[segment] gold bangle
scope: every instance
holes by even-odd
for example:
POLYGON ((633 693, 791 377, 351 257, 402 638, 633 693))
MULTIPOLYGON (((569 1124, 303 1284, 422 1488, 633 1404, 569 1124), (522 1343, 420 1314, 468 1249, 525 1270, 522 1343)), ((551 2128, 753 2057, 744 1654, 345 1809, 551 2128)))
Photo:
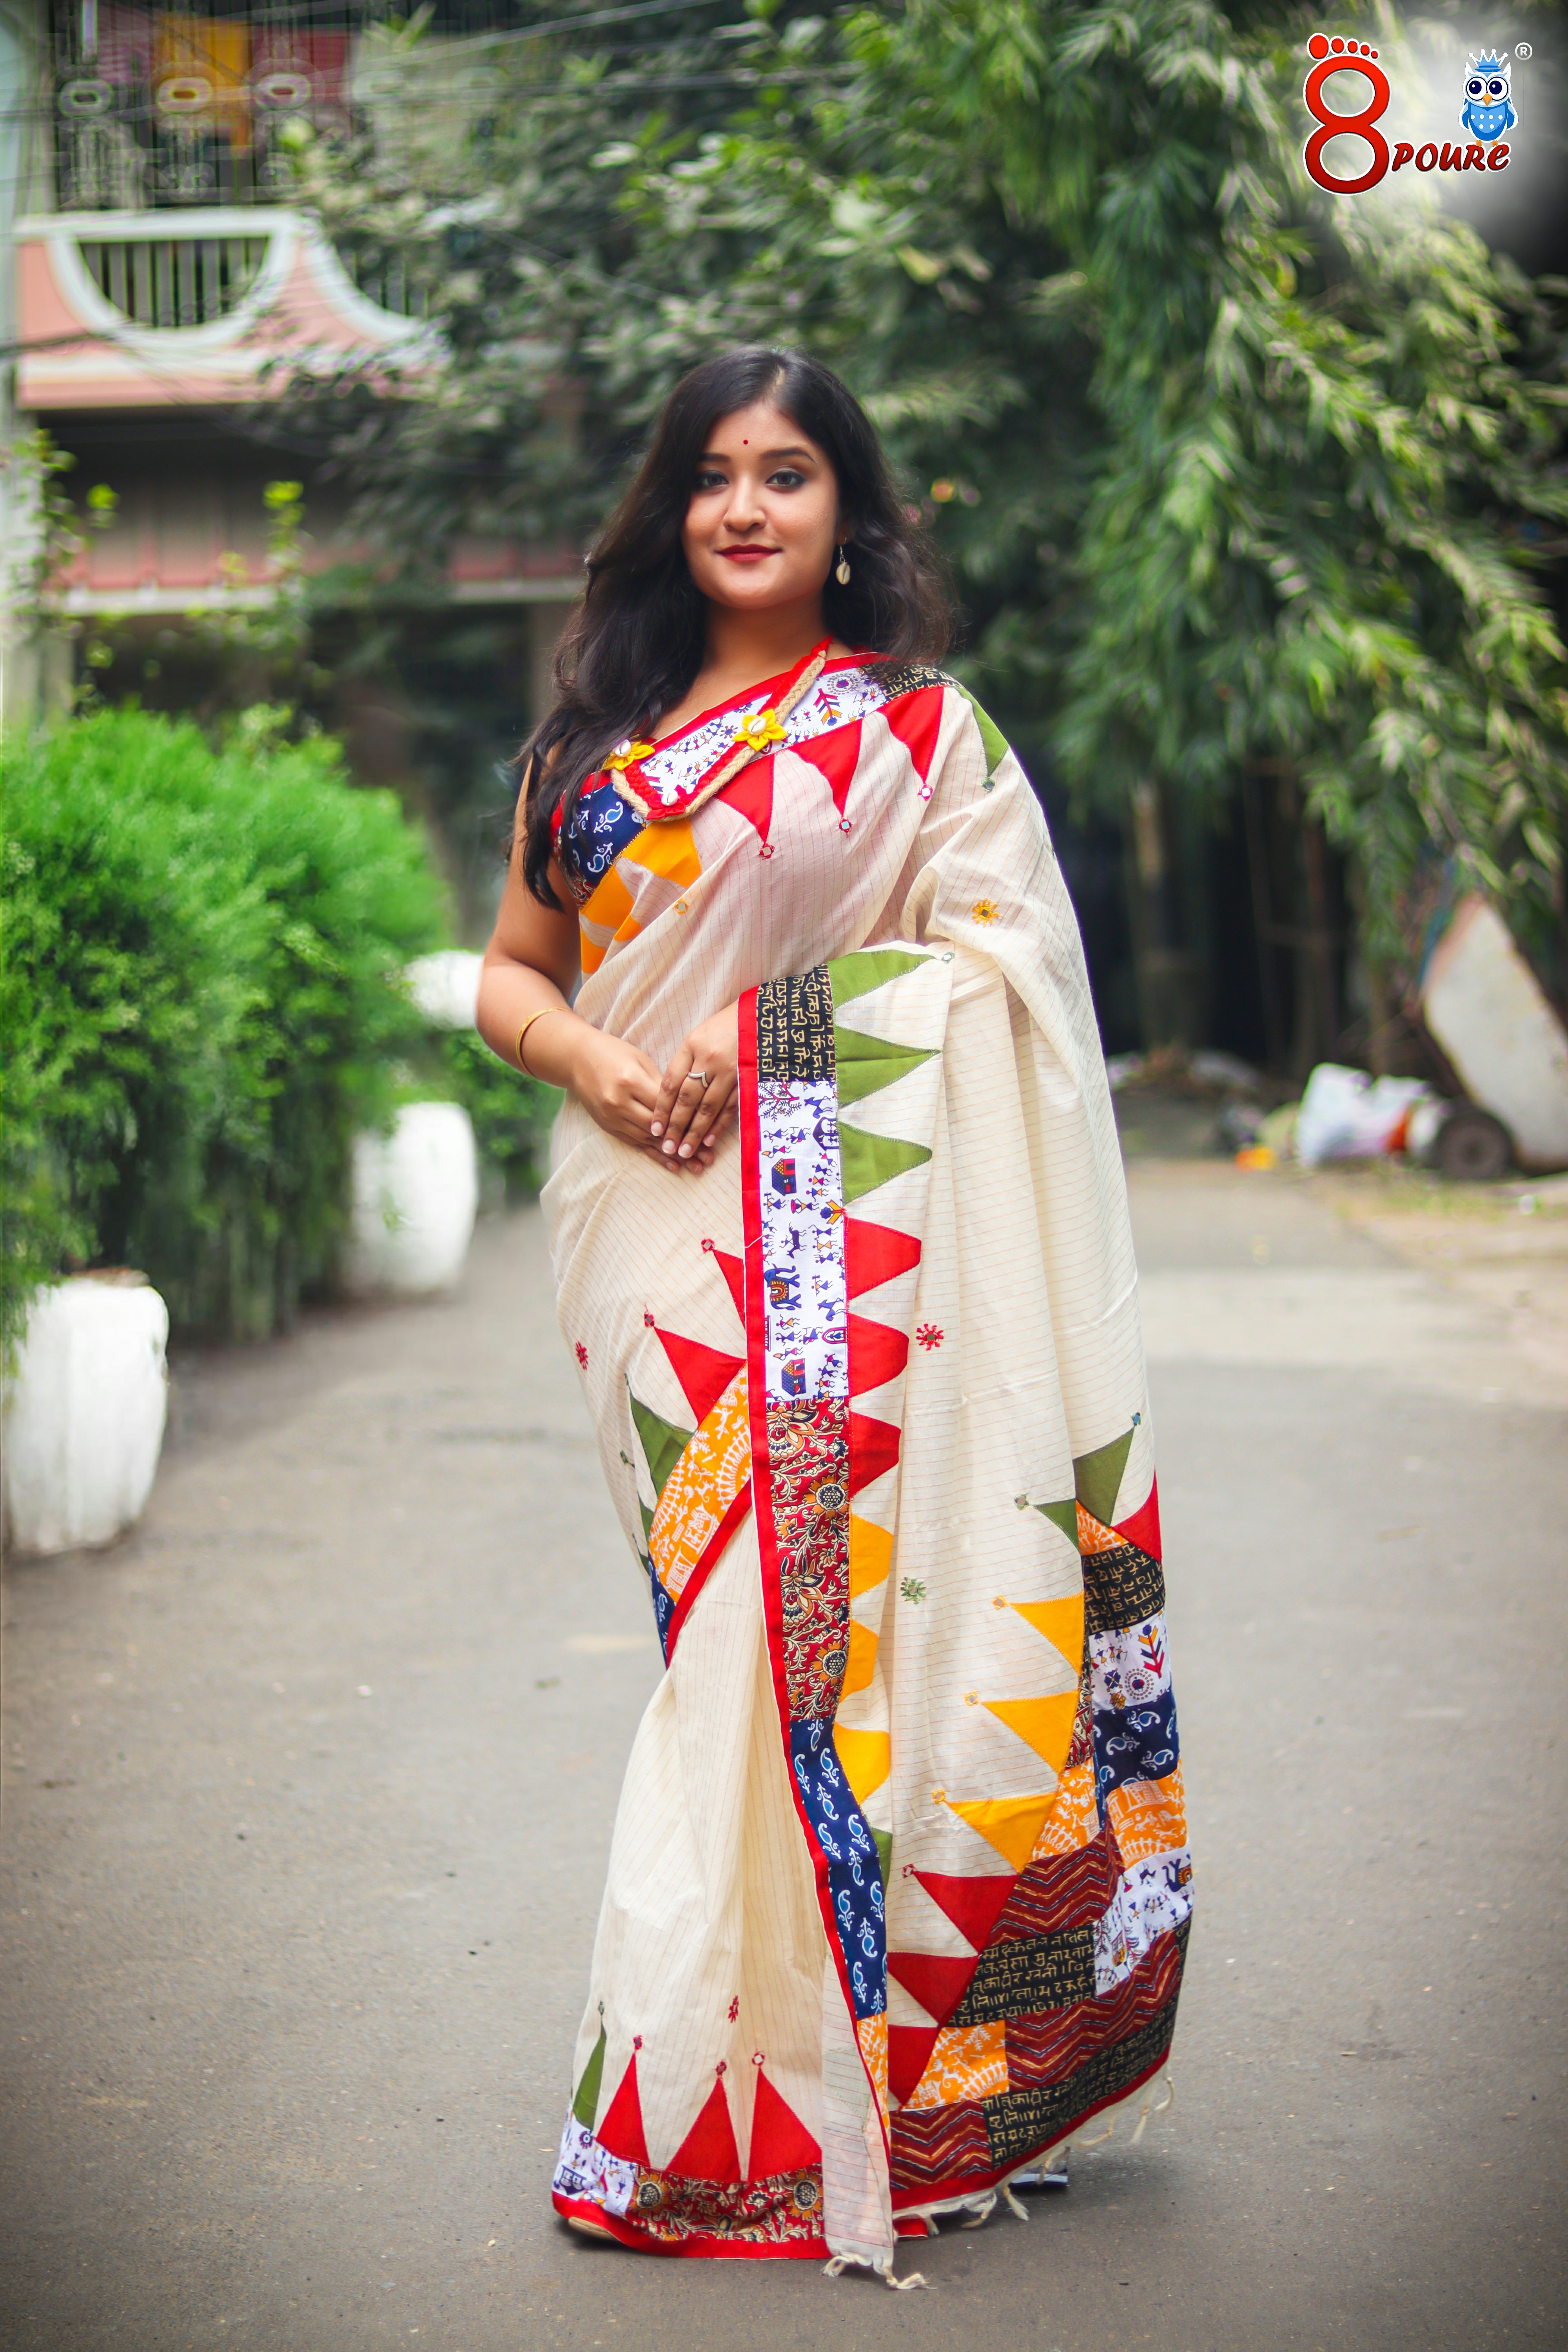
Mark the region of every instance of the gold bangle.
POLYGON ((526 1062, 524 1052, 524 1041, 530 1029, 534 1022, 551 1013, 571 1009, 565 1006, 548 1006, 540 1009, 529 1016, 522 1024, 518 1036, 516 1049, 520 1067, 525 1074, 533 1075, 526 1062))

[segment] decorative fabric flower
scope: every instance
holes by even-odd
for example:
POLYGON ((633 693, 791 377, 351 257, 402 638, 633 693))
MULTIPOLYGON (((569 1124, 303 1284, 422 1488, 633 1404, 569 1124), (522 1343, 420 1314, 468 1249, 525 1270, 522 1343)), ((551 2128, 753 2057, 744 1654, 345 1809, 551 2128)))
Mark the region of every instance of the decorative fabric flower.
POLYGON ((918 1327, 915 1335, 918 1344, 929 1351, 940 1346, 944 1339, 943 1329, 931 1322, 926 1322, 918 1327))
POLYGON ((651 743, 628 738, 622 740, 605 758, 605 765, 608 769, 623 773, 631 765, 652 753, 656 747, 651 743))
POLYGON ((995 902, 989 898, 982 898, 974 903, 971 909, 972 918, 979 922, 988 924, 998 919, 1000 910, 995 902))
POLYGON ((782 743, 786 740, 785 731, 772 709, 755 714, 742 721, 733 739, 737 744, 744 743, 754 752, 762 752, 770 743, 782 743))
POLYGON ((579 1341, 575 1343, 574 1351, 580 1368, 586 1370, 588 1359, 586 1348, 583 1342, 579 1341))

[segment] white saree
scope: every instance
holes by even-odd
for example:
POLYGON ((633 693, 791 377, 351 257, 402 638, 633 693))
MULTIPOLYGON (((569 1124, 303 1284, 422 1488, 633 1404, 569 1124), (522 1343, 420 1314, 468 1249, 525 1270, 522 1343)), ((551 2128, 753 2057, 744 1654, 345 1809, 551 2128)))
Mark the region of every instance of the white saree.
POLYGON ((563 1328, 581 1370, 613 1496, 647 1580, 668 1667, 637 1731, 618 1812, 554 2193, 559 2210, 670 2254, 846 2257, 889 2273, 895 2236, 986 2197, 1081 2132, 1149 2105, 1172 2043, 1191 1897, 1134 1263, 1120 1156, 1077 927, 1036 797, 1012 752, 962 688, 942 675, 850 657, 756 688, 587 790, 558 847, 582 915, 584 1015, 664 1063, 692 1024, 740 999, 742 1114, 705 1177, 671 1177, 565 1107, 546 1193, 563 1328), (760 751, 723 782, 741 740, 760 751))

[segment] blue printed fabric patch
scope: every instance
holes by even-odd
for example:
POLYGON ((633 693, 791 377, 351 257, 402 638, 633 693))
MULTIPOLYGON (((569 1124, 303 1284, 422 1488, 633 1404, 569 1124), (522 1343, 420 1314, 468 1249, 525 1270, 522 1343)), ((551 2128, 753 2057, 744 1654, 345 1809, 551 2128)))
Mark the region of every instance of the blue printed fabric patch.
POLYGON ((644 1568, 649 1578, 656 1620, 656 1628, 665 1663, 668 1664, 668 1633, 676 1605, 661 1584, 650 1558, 641 1555, 644 1568))
POLYGON ((1161 1779, 1172 1771, 1179 1757, 1174 1694, 1168 1688, 1148 1705, 1115 1710, 1094 1709, 1093 1739, 1098 1796, 1101 1805, 1110 1790, 1133 1780, 1161 1779))
POLYGON ((585 788, 558 837, 557 851, 564 872, 584 898, 589 896, 622 852, 645 830, 646 822, 615 790, 607 779, 585 788))
POLYGON ((794 1720, 790 1727, 792 1762, 810 1826, 827 1862, 831 1906, 858 2018, 880 2013, 886 2007, 886 1929, 883 1884, 877 1847, 833 1748, 831 1723, 822 1717, 794 1720))

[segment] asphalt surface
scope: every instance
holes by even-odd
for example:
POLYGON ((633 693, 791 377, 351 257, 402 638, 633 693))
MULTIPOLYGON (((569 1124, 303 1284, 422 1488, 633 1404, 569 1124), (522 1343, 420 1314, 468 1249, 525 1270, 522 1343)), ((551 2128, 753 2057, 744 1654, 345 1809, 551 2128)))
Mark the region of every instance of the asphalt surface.
POLYGON ((555 2224, 546 2196, 620 1771, 658 1662, 637 1577, 604 1497, 576 1382, 555 1331, 538 1216, 482 1227, 461 1298, 441 1306, 326 1315, 273 1349, 187 1361, 155 1498, 139 1532, 110 1553, 9 1565, 5 1585, 0 2340, 7 2352, 317 2352, 794 2347, 1163 2347, 1163 2352, 1552 2346, 1568 2343, 1563 1930, 1568 1385, 1511 1339, 1506 1308, 1394 1255, 1299 1183, 1198 1163, 1133 1168, 1198 1903, 1176 2052, 1177 2102, 1142 2143, 1075 2157, 1071 2189, 1034 2195, 1028 2226, 1008 2216, 900 2252, 935 2291, 894 2296, 864 2275, 828 2283, 814 2264, 666 2263, 579 2242, 555 2224))

